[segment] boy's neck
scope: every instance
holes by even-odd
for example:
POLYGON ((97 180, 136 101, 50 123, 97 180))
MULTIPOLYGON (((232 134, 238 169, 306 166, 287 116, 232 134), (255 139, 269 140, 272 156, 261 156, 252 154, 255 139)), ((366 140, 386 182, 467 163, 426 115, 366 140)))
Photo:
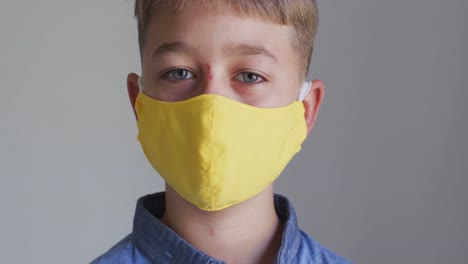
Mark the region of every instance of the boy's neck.
POLYGON ((282 239, 283 225, 279 220, 274 207, 273 190, 273 184, 254 197, 244 202, 219 211, 211 212, 202 211, 185 200, 166 184, 166 211, 161 221, 192 245, 208 255, 228 263, 237 263, 254 264, 273 263, 281 244, 282 239))

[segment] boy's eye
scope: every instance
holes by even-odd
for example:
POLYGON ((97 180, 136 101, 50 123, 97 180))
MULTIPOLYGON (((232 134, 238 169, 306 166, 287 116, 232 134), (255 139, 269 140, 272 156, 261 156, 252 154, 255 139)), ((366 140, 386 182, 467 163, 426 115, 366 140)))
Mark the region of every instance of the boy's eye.
POLYGON ((189 71, 185 69, 174 69, 176 70, 172 70, 166 73, 165 73, 163 77, 171 81, 180 81, 189 79, 193 78, 194 74, 189 71))
POLYGON ((246 83, 251 84, 262 82, 265 80, 260 76, 254 73, 250 72, 245 72, 243 73, 242 73, 237 76, 236 75, 236 80, 238 80, 246 83))

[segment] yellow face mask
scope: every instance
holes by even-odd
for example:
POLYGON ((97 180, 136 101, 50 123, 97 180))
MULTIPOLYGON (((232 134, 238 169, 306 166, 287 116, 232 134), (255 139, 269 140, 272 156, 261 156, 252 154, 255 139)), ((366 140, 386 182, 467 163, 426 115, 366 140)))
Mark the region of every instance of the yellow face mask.
POLYGON ((184 101, 174 102, 164 102, 153 99, 141 92, 137 97, 135 106, 138 118, 138 139, 149 162, 165 181, 180 195, 186 200, 204 211, 220 210, 242 202, 254 196, 263 190, 277 178, 294 155, 301 150, 301 145, 305 139, 307 131, 302 100, 308 92, 310 86, 306 83, 301 91, 299 100, 287 106, 276 108, 260 108, 244 104, 222 96, 211 94, 203 94, 184 101))

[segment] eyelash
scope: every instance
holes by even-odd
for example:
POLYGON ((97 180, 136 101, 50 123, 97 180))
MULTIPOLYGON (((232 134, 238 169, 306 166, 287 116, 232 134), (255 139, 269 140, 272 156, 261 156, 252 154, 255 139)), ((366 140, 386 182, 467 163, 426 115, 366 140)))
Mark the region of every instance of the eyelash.
POLYGON ((167 80, 168 81, 177 83, 183 81, 187 80, 190 78, 178 80, 176 79, 171 79, 168 77, 172 74, 177 72, 178 71, 185 71, 192 76, 192 79, 195 75, 189 70, 184 68, 174 68, 167 71, 162 74, 161 79, 167 80))
POLYGON ((247 86, 253 85, 257 85, 262 83, 266 81, 266 79, 262 76, 254 72, 247 71, 243 71, 236 75, 235 79, 241 82, 245 85, 249 85, 247 86), (244 80, 246 76, 247 75, 253 75, 249 77, 251 77, 257 80, 253 82, 248 82, 244 80))
MULTIPOLYGON (((176 72, 181 70, 186 71, 194 78, 196 76, 190 70, 183 68, 174 68, 167 71, 162 74, 161 79, 176 83, 191 79, 192 78, 183 79, 179 80, 175 79, 169 79, 170 74, 172 74, 176 72)), ((251 74, 255 77, 261 81, 251 82, 240 81, 246 85, 254 85, 262 83, 266 81, 266 78, 254 72, 248 71, 244 71, 239 73, 235 76, 235 79, 240 76, 247 74, 251 74)))

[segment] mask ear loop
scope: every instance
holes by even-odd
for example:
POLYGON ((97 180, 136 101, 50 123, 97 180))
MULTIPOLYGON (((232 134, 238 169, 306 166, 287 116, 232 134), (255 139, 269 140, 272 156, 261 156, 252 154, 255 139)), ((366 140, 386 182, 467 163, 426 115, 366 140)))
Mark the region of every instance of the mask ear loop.
POLYGON ((310 91, 311 90, 311 86, 310 82, 304 82, 304 83, 301 88, 299 93, 298 100, 299 101, 303 101, 310 91))
POLYGON ((142 92, 143 87, 142 82, 142 78, 140 75, 138 78, 138 82, 137 80, 139 87, 139 91, 142 92))

